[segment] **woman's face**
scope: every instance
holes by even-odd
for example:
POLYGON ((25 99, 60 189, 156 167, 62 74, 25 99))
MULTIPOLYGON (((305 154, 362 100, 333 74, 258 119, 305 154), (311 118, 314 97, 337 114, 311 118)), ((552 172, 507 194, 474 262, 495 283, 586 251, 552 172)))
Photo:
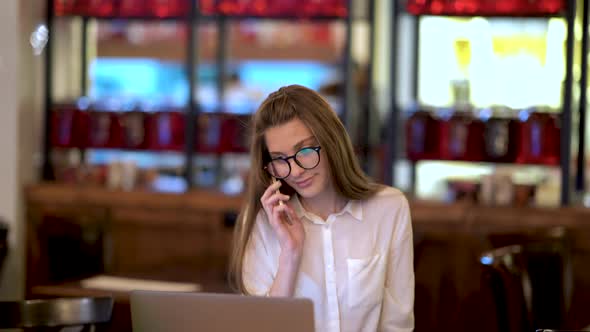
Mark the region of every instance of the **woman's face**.
MULTIPOLYGON (((307 126, 297 118, 294 119, 284 124, 267 129, 264 135, 265 141, 272 159, 280 157, 289 157, 294 155, 303 148, 316 147, 320 145, 307 126)), ((305 169, 298 165, 292 157, 288 160, 291 170, 290 174, 283 180, 296 191, 301 196, 305 198, 313 198, 331 188, 330 173, 324 150, 320 150, 319 164, 313 169, 305 169)), ((300 153, 301 159, 308 158, 313 159, 313 154, 316 152, 309 149, 307 153, 300 153)))

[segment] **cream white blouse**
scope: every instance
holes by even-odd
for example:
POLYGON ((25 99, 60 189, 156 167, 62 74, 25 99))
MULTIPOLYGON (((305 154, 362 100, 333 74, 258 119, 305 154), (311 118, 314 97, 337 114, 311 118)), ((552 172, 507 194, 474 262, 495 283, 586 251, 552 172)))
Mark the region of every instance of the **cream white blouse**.
MULTIPOLYGON (((325 220, 305 210, 295 194, 289 202, 303 223, 306 235, 302 261, 296 283, 295 296, 313 300, 316 331, 412 331, 414 327, 414 281, 412 227, 408 203, 402 192, 390 187, 386 187, 373 197, 364 201, 349 201, 342 211, 331 215, 325 220)), ((280 244, 262 209, 258 214, 251 238, 246 249, 243 268, 243 277, 246 288, 251 294, 260 295, 267 294, 277 273, 280 251, 280 244)))

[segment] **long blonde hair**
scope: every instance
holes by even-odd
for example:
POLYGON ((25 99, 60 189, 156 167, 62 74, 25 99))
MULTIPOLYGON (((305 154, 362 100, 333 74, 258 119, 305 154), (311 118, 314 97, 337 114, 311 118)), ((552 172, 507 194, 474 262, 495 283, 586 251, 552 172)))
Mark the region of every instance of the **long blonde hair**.
MULTIPOLYGON (((298 85, 290 85, 270 94, 262 103, 252 118, 252 132, 250 153, 251 161, 248 183, 248 190, 244 207, 238 217, 235 229, 229 269, 229 277, 231 286, 238 292, 247 293, 242 276, 242 270, 245 251, 253 229, 257 215, 261 208, 260 198, 271 182, 271 177, 263 167, 271 160, 264 139, 264 133, 269 128, 286 123, 295 118, 301 120, 313 133, 327 158, 334 188, 339 195, 350 200, 362 200, 370 197, 380 189, 380 185, 369 180, 362 170, 356 157, 348 134, 343 124, 325 99, 311 89, 298 85)), ((283 181, 281 188, 282 193, 290 195, 296 192, 283 181)))

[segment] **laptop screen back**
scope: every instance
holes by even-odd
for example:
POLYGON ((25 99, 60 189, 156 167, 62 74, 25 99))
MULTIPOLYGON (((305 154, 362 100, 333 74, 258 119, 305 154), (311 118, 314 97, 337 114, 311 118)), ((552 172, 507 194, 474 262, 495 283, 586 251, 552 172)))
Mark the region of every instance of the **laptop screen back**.
POLYGON ((130 297, 133 331, 138 332, 151 332, 174 331, 178 332, 211 331, 223 332, 227 331, 286 332, 314 332, 313 303, 307 299, 259 297, 230 294, 169 292, 143 291, 133 291, 130 297))

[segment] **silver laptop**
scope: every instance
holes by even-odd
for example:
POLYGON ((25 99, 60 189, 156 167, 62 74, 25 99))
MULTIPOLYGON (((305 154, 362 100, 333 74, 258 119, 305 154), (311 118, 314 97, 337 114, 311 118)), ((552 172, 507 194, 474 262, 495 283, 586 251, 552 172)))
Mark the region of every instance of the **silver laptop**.
POLYGON ((314 332, 314 324, 313 303, 307 299, 245 296, 232 294, 144 291, 132 291, 130 298, 133 332, 166 332, 170 331, 183 332, 209 331, 224 332, 228 331, 285 332, 314 332))

